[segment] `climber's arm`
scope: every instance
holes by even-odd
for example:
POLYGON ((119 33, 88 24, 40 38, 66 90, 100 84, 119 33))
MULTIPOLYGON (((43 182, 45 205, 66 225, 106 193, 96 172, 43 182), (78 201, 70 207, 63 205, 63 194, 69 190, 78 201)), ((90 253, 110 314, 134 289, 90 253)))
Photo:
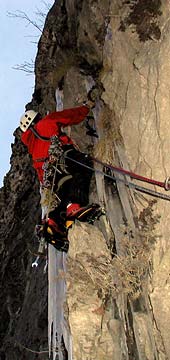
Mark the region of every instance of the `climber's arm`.
POLYGON ((63 127, 65 126, 74 125, 78 124, 84 120, 88 114, 90 109, 90 105, 89 107, 87 103, 87 105, 85 105, 73 108, 62 110, 64 111, 59 111, 51 113, 50 114, 46 116, 46 119, 54 120, 56 122, 60 123, 63 127))

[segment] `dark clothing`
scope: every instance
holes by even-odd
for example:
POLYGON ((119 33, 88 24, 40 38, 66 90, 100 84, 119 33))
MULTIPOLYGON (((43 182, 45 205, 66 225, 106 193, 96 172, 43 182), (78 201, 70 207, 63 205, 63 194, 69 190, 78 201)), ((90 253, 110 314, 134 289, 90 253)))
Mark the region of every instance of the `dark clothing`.
MULTIPOLYGON (((73 176, 70 180, 66 181, 58 190, 57 194, 62 201, 56 209, 49 213, 49 217, 55 220, 59 218, 62 224, 64 219, 65 222, 66 212, 66 208, 69 203, 77 203, 83 206, 88 205, 89 193, 89 188, 92 175, 93 171, 66 158, 65 162, 67 171, 73 176)), ((68 158, 69 157, 74 160, 93 168, 93 163, 89 156, 73 148, 68 154, 68 158)), ((54 182, 57 184, 59 181, 54 182)), ((55 193, 55 187, 54 190, 55 193)))

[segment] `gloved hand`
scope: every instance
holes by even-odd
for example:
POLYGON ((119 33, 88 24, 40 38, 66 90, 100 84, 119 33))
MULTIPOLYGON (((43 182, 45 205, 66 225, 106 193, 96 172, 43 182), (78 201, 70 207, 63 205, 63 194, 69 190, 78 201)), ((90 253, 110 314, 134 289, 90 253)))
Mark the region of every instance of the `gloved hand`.
POLYGON ((99 89, 94 85, 90 90, 87 95, 88 101, 95 103, 96 100, 99 96, 99 89))
POLYGON ((95 106, 95 102, 91 100, 86 100, 88 101, 84 102, 84 105, 88 107, 89 109, 93 109, 95 106))
POLYGON ((99 99, 101 96, 104 89, 103 88, 101 85, 94 85, 90 90, 87 95, 88 100, 87 101, 85 104, 87 106, 91 109, 95 106, 96 99, 99 99))

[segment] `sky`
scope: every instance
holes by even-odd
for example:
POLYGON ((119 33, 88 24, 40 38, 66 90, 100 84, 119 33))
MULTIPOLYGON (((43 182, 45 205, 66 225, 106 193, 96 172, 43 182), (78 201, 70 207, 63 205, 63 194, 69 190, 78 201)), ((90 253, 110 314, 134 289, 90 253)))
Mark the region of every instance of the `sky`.
POLYGON ((41 35, 41 32, 22 18, 10 17, 8 13, 18 14, 18 10, 26 13, 29 18, 39 24, 44 19, 37 15, 41 10, 44 14, 48 12, 48 8, 52 6, 55 0, 49 0, 45 1, 39 0, 1 0, 0 9, 0 44, 1 48, 0 63, 0 125, 1 129, 0 142, 1 146, 0 157, 0 187, 3 187, 3 178, 10 168, 11 145, 14 141, 13 132, 18 127, 21 115, 24 113, 26 104, 31 101, 35 81, 34 74, 27 74, 24 71, 12 69, 18 64, 20 65, 26 62, 31 63, 35 58, 37 51, 37 42, 41 35))

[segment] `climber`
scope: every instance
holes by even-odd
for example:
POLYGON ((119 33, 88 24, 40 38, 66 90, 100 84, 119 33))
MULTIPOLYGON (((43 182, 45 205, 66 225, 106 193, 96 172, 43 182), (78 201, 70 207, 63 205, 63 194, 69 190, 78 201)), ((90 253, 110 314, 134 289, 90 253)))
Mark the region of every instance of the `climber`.
POLYGON ((89 156, 79 151, 75 146, 72 140, 67 134, 63 132, 63 128, 72 125, 78 124, 84 120, 90 111, 95 105, 95 101, 90 99, 81 106, 51 113, 42 118, 41 115, 33 110, 29 110, 25 112, 20 121, 20 128, 22 131, 21 140, 27 146, 28 150, 32 157, 33 163, 33 167, 36 169, 42 190, 46 187, 53 185, 53 190, 57 195, 58 203, 54 210, 49 212, 47 220, 43 220, 43 232, 46 228, 46 233, 47 241, 53 244, 58 250, 62 249, 62 241, 67 241, 67 234, 69 226, 77 219, 81 221, 86 221, 87 217, 93 210, 94 205, 88 205, 89 186, 92 174, 92 170, 82 166, 77 163, 82 163, 90 167, 94 166, 89 156), (72 158, 75 162, 71 161, 72 158))

